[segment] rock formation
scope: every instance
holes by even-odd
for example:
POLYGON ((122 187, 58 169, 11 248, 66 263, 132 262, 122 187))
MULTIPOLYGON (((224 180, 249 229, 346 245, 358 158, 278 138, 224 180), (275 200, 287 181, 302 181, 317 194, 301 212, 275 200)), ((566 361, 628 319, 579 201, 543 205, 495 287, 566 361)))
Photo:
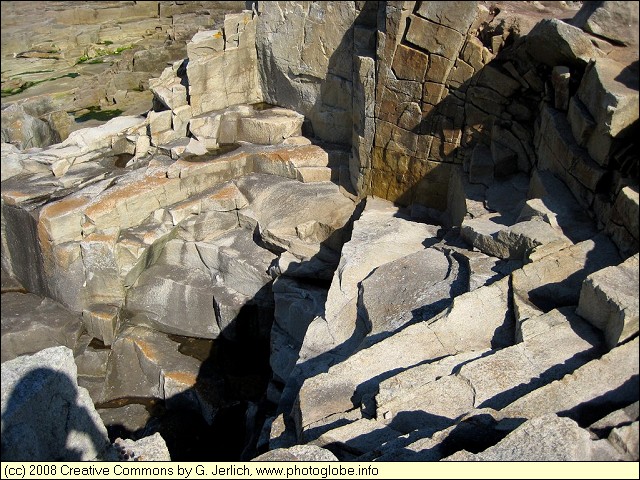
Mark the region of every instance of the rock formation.
MULTIPOLYGON (((250 10, 228 14, 218 26, 203 24, 186 44, 186 58, 173 60, 147 84, 152 95, 144 115, 126 115, 62 136, 36 117, 16 127, 19 104, 4 109, 2 164, 2 223, 3 459, 66 458, 34 444, 23 458, 12 426, 31 408, 17 393, 5 402, 5 376, 12 386, 30 376, 20 364, 38 358, 40 370, 60 354, 68 380, 63 399, 81 409, 96 439, 73 448, 81 458, 162 459, 199 459, 423 461, 448 460, 638 460, 638 156, 637 6, 628 25, 617 26, 627 2, 588 2, 580 9, 555 2, 503 2, 488 8, 481 2, 260 2, 250 10), (206 457, 196 450, 178 450, 183 438, 208 438, 233 420, 235 435, 206 457), (197 419, 197 433, 185 433, 182 418, 197 419), (37 149, 19 140, 27 134, 39 137, 37 149)), ((197 16, 181 19, 177 9, 172 22, 193 29, 197 16)), ((56 430, 63 444, 75 441, 72 433, 56 430)), ((154 2, 162 13, 172 2, 154 2)))

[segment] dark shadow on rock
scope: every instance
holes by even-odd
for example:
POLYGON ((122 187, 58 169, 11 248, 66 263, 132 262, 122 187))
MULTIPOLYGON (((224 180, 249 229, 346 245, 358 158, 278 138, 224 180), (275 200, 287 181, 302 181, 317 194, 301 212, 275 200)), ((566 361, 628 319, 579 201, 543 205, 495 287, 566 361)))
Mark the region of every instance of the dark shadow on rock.
MULTIPOLYGON (((270 281, 248 300, 233 319, 225 321, 213 298, 215 316, 210 320, 221 327, 221 333, 214 341, 169 335, 171 339, 180 343, 179 352, 196 358, 202 362, 194 385, 187 390, 158 402, 145 426, 133 432, 113 424, 109 434, 123 433, 133 439, 161 432, 174 461, 229 461, 248 460, 258 455, 257 441, 265 420, 275 413, 276 406, 267 399, 267 388, 272 378, 270 363, 270 340, 274 317, 274 297, 270 281), (213 408, 212 422, 208 423, 201 411, 203 404, 213 408)), ((335 231, 320 244, 320 253, 306 261, 310 266, 319 260, 338 259, 343 244, 350 238, 353 222, 360 214, 363 207, 357 207, 345 226, 335 231)), ((253 241, 261 247, 280 255, 284 250, 263 241, 257 226, 253 233, 253 241)), ((316 287, 329 287, 326 278, 300 278, 316 287)))
POLYGON ((99 441, 104 438, 98 427, 86 408, 78 403, 78 387, 66 374, 47 368, 37 368, 30 371, 19 380, 6 403, 2 414, 1 455, 2 461, 75 461, 86 460, 86 452, 68 446, 70 432, 76 432, 85 434, 82 441, 95 449, 96 454, 103 454, 108 444, 99 441), (42 398, 43 388, 52 389, 50 398, 42 398), (28 401, 34 395, 44 401, 39 403, 28 401), (16 445, 16 440, 22 444, 16 445))
POLYGON ((587 254, 584 266, 561 281, 544 284, 528 292, 528 301, 536 307, 546 313, 555 308, 577 305, 579 300, 582 284, 588 275, 609 266, 618 265, 622 260, 617 249, 610 239, 601 233, 593 238, 594 246, 587 254))
POLYGON ((574 371, 588 362, 597 358, 602 351, 602 346, 594 346, 594 347, 574 355, 561 364, 557 364, 536 376, 526 383, 522 383, 505 391, 499 393, 479 404, 477 408, 492 408, 496 410, 500 410, 518 399, 533 391, 574 372, 574 371))
POLYGON ((586 428, 593 423, 603 418, 607 415, 628 405, 638 400, 640 393, 640 376, 637 374, 631 376, 619 387, 604 394, 581 403, 569 409, 558 412, 558 416, 570 418, 578 423, 582 428, 586 428))
POLYGON ((638 80, 640 73, 639 61, 635 59, 635 61, 625 67, 614 79, 619 82, 628 87, 635 90, 639 90, 639 80, 638 80))

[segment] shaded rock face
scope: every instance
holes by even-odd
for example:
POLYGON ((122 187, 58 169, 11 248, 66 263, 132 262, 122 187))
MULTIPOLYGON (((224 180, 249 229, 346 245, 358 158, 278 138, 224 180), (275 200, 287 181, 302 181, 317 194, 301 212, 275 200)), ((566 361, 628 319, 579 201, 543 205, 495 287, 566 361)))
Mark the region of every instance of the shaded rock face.
MULTIPOLYGON (((83 459, 214 460, 638 460, 638 186, 634 148, 638 95, 632 50, 590 35, 617 6, 591 8, 589 27, 557 20, 559 6, 520 4, 513 13, 502 3, 490 12, 479 2, 265 2, 187 35, 186 58, 171 63, 148 85, 153 96, 144 115, 127 115, 70 134, 64 141, 43 149, 2 143, 3 456, 20 449, 21 424, 32 403, 4 399, 5 365, 11 366, 11 386, 30 378, 23 362, 60 363, 70 381, 59 382, 65 405, 86 404, 79 430, 97 426, 89 442, 56 426, 53 435, 73 439, 73 454, 83 459)), ((156 3, 161 18, 171 15, 177 38, 190 6, 156 3)), ((67 457, 34 444, 27 447, 38 458, 67 457)), ((118 13, 105 7, 96 17, 118 13)))

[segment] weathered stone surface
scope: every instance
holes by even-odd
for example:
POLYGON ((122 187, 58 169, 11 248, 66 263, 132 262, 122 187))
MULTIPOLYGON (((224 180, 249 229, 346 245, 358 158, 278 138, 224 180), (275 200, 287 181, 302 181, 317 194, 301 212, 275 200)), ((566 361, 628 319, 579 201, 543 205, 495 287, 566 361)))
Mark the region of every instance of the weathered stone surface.
MULTIPOLYGON (((236 185, 250 202, 250 207, 239 212, 241 218, 258 225, 258 232, 263 241, 276 249, 284 249, 304 260, 315 258, 337 262, 337 250, 342 243, 342 231, 354 209, 354 202, 342 195, 336 185, 328 182, 305 184, 297 181, 270 175, 255 174, 246 176, 236 181, 236 185), (296 209, 292 210, 289 205, 296 205, 296 209)), ((303 166, 308 161, 317 162, 316 153, 310 151, 308 156, 295 156, 295 150, 290 153, 286 151, 281 156, 303 166)))
POLYGON ((629 405, 613 412, 589 426, 589 429, 601 438, 609 435, 614 428, 631 424, 639 418, 639 402, 637 401, 629 405))
POLYGON ((637 420, 631 424, 614 428, 608 438, 609 442, 626 457, 625 460, 637 461, 640 457, 639 423, 637 420))
POLYGON ((610 159, 611 139, 629 135, 629 126, 638 120, 639 97, 638 90, 638 78, 622 64, 611 59, 601 58, 587 68, 584 76, 576 94, 577 98, 584 104, 596 123, 594 130, 587 141, 587 146, 590 156, 602 166, 606 166, 610 159))
POLYGON ((470 182, 462 167, 458 167, 451 171, 448 189, 446 220, 450 226, 460 226, 465 218, 474 218, 489 213, 484 204, 486 189, 485 185, 475 185, 470 182))
POLYGON ((330 446, 333 452, 337 452, 338 459, 342 461, 353 459, 397 437, 399 432, 373 419, 362 418, 362 419, 334 428, 315 439, 310 444, 321 446, 330 446))
POLYGON ((580 298, 577 313, 589 322, 604 332, 607 343, 610 349, 638 333, 639 301, 638 288, 639 284, 638 271, 639 258, 637 254, 618 265, 605 268, 589 275, 584 281, 580 293, 580 298))
POLYGON ((448 307, 453 297, 465 292, 465 279, 456 260, 441 251, 431 248, 416 252, 381 265, 359 283, 358 304, 358 321, 364 323, 372 342, 411 323, 427 320, 448 307))
POLYGON ((522 260, 529 257, 537 248, 553 244, 563 247, 571 245, 570 241, 560 232, 544 221, 537 219, 519 222, 512 226, 506 228, 494 220, 501 216, 497 214, 490 214, 479 218, 463 221, 461 235, 467 242, 486 254, 495 256, 499 258, 522 260))
POLYGON ((88 377, 97 377, 104 378, 106 372, 107 364, 111 351, 105 348, 96 349, 90 346, 87 346, 82 353, 75 357, 75 361, 78 368, 78 375, 88 377))
POLYGON ((65 346, 73 350, 77 349, 83 328, 82 321, 78 314, 70 311, 51 299, 40 297, 30 293, 2 293, 2 313, 1 322, 2 344, 2 362, 27 354, 32 354, 44 349, 57 346, 65 346))
POLYGON ((17 104, 13 104, 2 110, 2 125, 1 130, 2 142, 13 144, 21 150, 25 150, 34 147, 45 147, 61 141, 56 131, 52 129, 48 123, 32 116, 25 112, 23 108, 17 104))
POLYGON ((434 432, 450 425, 454 420, 476 408, 488 408, 499 409, 522 395, 558 378, 594 358, 600 351, 599 347, 601 342, 600 336, 568 308, 528 320, 521 329, 526 332, 520 335, 522 343, 496 351, 454 355, 439 361, 411 368, 383 382, 376 397, 377 418, 406 434, 417 428, 431 428, 434 432))
POLYGON ((407 433, 417 428, 423 428, 433 432, 445 428, 451 424, 456 417, 470 410, 474 404, 471 388, 462 384, 455 379, 448 379, 437 386, 433 384, 441 378, 448 377, 466 363, 477 359, 489 353, 487 349, 450 355, 411 367, 382 381, 375 397, 376 419, 403 433, 407 433), (439 401, 438 396, 444 393, 448 389, 446 396, 439 401), (456 396, 456 402, 451 401, 451 395, 456 396), (443 402, 446 397, 447 402, 443 402))
POLYGON ((46 461, 57 460, 68 461, 95 460, 103 456, 109 443, 106 429, 100 419, 86 390, 77 385, 77 371, 72 351, 65 347, 51 347, 30 356, 25 356, 2 363, 2 461, 46 461))
POLYGON ((112 461, 171 461, 170 453, 165 442, 160 433, 157 432, 152 435, 136 440, 117 438, 113 444, 111 454, 113 458, 108 459, 112 461))
POLYGON ((200 116, 192 118, 189 122, 189 130, 195 138, 201 142, 207 149, 214 149, 218 147, 218 137, 221 119, 221 115, 216 113, 208 115, 200 116))
POLYGON ((392 68, 396 76, 400 80, 405 80, 422 82, 428 66, 429 57, 424 53, 416 49, 403 45, 399 45, 395 53, 392 68))
MULTIPOLYGON (((612 63, 630 53, 554 20, 523 39, 539 17, 557 16, 560 8, 535 3, 517 6, 524 14, 496 13, 476 4, 347 2, 343 4, 277 2, 256 4, 257 11, 228 16, 219 32, 200 15, 183 16, 189 6, 158 4, 159 19, 143 23, 159 46, 154 53, 130 52, 110 71, 105 101, 128 102, 126 89, 147 88, 141 68, 171 65, 153 85, 155 113, 74 134, 62 145, 25 152, 3 146, 2 231, 3 267, 34 292, 54 298, 81 312, 89 333, 122 354, 127 364, 115 364, 106 351, 87 347, 90 337, 84 335, 77 360, 82 382, 97 403, 131 390, 198 411, 211 422, 221 390, 217 378, 207 379, 156 329, 200 336, 209 322, 229 340, 238 340, 237 332, 271 338, 273 374, 265 398, 280 405, 263 431, 260 449, 310 441, 331 446, 342 461, 361 454, 388 459, 406 447, 404 459, 435 460, 461 449, 478 452, 495 443, 530 415, 514 414, 520 421, 478 407, 521 401, 593 356, 592 333, 570 315, 585 277, 637 253, 637 190, 626 177, 635 173, 631 149, 624 151, 635 121, 623 108, 635 100, 614 83, 633 89, 635 66, 622 70, 612 63), (554 110, 548 81, 553 67, 568 65, 574 81, 580 78, 595 44, 609 55, 590 66, 565 115, 566 98, 554 110), (353 207, 368 192, 410 207, 406 215, 398 209, 363 229, 368 212, 353 207), (163 38, 186 38, 192 27, 204 30, 189 43, 189 61, 172 63, 163 38), (583 246, 585 241, 600 244, 589 210, 623 253, 583 246), (334 151, 298 135, 344 144, 334 151), (279 107, 242 104, 263 100, 262 88, 279 107), (468 249, 460 235, 479 248, 509 261, 468 249), (127 303, 146 288, 132 313, 127 303), (408 219, 447 223, 434 228, 408 219), (200 395, 205 379, 212 396, 200 395), (615 137, 609 126, 621 126, 615 137)), ((589 380, 607 384, 591 399, 563 393, 579 403, 557 413, 589 426, 612 410, 637 401, 636 368, 619 357, 613 373, 609 364, 589 380)), ((619 422, 597 431, 592 460, 627 458, 634 445, 626 424, 619 422)), ((59 98, 21 103, 34 117, 62 111, 59 98)), ((74 42, 81 45, 102 41, 125 26, 84 30, 74 42)), ((102 90, 88 83, 70 96, 100 98, 102 90)), ((47 68, 36 51, 19 60, 47 68)), ((246 421, 253 424, 257 405, 251 404, 246 421)), ((3 38, 3 55, 7 46, 25 39, 3 38)), ((635 340, 633 334, 611 352, 635 340)))
MULTIPOLYGON (((466 32, 462 34, 455 30, 434 22, 420 18, 421 17, 411 16, 409 26, 406 37, 407 41, 425 50, 430 54, 440 56, 453 61, 463 44, 466 32)), ((475 12, 475 8, 471 5, 470 9, 475 12)))
POLYGON ((199 32, 186 47, 195 57, 189 61, 186 68, 189 100, 194 115, 220 110, 233 105, 259 103, 263 98, 262 91, 258 76, 257 61, 255 45, 256 20, 250 11, 245 11, 241 14, 229 15, 225 22, 225 33, 218 30, 199 32), (220 51, 220 43, 225 35, 224 50, 220 51), (226 34, 226 29, 230 30, 230 34, 226 34))
POLYGON ((485 285, 488 285, 508 275, 514 270, 522 266, 522 261, 505 261, 465 248, 456 248, 454 245, 451 250, 454 257, 461 265, 461 270, 465 271, 467 278, 466 291, 472 291, 485 285))
POLYGON ((297 111, 310 120, 315 135, 328 141, 346 144, 350 143, 352 125, 351 110, 353 27, 357 13, 353 2, 303 5, 285 2, 259 4, 256 30, 257 65, 265 101, 297 111), (336 101, 336 95, 344 95, 345 101, 336 101))
POLYGON ((621 262, 616 248, 606 236, 600 234, 592 239, 583 241, 577 244, 546 256, 539 260, 526 265, 521 269, 512 273, 513 298, 516 317, 520 320, 533 317, 557 307, 578 304, 582 282, 589 274, 611 265, 616 265, 621 262))
POLYGON ((503 414, 510 417, 531 418, 551 412, 561 413, 575 420, 583 419, 587 425, 597 420, 602 413, 599 409, 609 411, 626 406, 637 400, 639 393, 638 380, 638 338, 616 347, 600 358, 591 361, 569 374, 524 396, 501 410, 503 414))
POLYGON ((347 411, 358 405, 365 394, 374 392, 379 383, 397 369, 406 368, 420 362, 454 353, 477 350, 491 346, 508 345, 513 337, 510 312, 507 304, 508 282, 504 279, 493 284, 456 297, 449 308, 430 320, 412 325, 377 343, 352 355, 344 361, 330 368, 327 372, 306 380, 300 391, 294 415, 299 430, 334 413, 347 411))
POLYGON ((119 322, 120 307, 114 305, 98 304, 88 308, 82 312, 82 320, 87 331, 92 337, 102 341, 107 346, 112 345, 119 322))
MULTIPOLYGON (((508 435, 496 445, 474 455, 463 450, 443 460, 447 461, 504 461, 508 459, 512 461, 589 461, 604 458, 598 458, 598 448, 590 437, 588 431, 583 429, 573 420, 556 416, 555 414, 548 414, 529 420, 508 435)), ((617 460, 615 452, 611 452, 610 460, 617 460)))
POLYGON ((516 336, 522 342, 466 364, 461 367, 458 374, 469 382, 475 391, 474 406, 478 408, 490 407, 498 410, 523 395, 572 371, 595 357, 602 352, 602 340, 599 334, 576 315, 572 308, 564 308, 530 319, 518 325, 516 336))
POLYGON ((265 144, 269 145, 282 143, 284 139, 301 134, 301 129, 304 117, 302 115, 290 110, 281 108, 274 108, 255 112, 254 115, 242 117, 238 120, 237 133, 237 140, 260 144, 265 144))
POLYGON ((334 454, 328 450, 314 445, 296 445, 288 448, 278 448, 260 455, 252 459, 251 461, 286 462, 289 461, 338 461, 334 454))
POLYGON ((214 56, 216 52, 222 53, 224 50, 224 33, 220 30, 204 30, 195 34, 187 44, 187 55, 190 61, 196 61, 199 59, 214 56))
POLYGON ((606 221, 606 231, 611 235, 613 240, 625 255, 629 255, 638 251, 638 247, 640 236, 639 220, 640 206, 640 197, 637 187, 624 186, 620 191, 617 196, 612 208, 610 217, 606 221))
POLYGON ((455 450, 463 449, 467 446, 476 450, 493 443, 504 437, 505 433, 499 430, 499 421, 502 416, 490 408, 476 410, 471 414, 463 416, 456 424, 434 433, 433 428, 418 429, 408 434, 403 435, 389 442, 376 451, 372 451, 360 458, 361 461, 372 459, 376 461, 436 461, 448 456, 455 450))
POLYGON ((426 19, 439 24, 453 29, 466 36, 469 27, 475 19, 477 14, 477 2, 460 2, 450 3, 439 1, 422 3, 417 10, 417 14, 426 19))
POLYGON ((158 101, 167 108, 171 110, 187 105, 187 89, 182 80, 178 75, 178 71, 183 62, 178 60, 173 66, 165 68, 159 78, 153 78, 149 80, 149 87, 158 101))
POLYGON ((267 272, 276 255, 269 251, 260 247, 254 242, 251 230, 241 228, 228 232, 212 241, 196 243, 196 248, 201 259, 217 282, 250 297, 255 297, 258 293, 271 279, 267 272))
POLYGON ((574 137, 579 145, 585 147, 587 146, 587 142, 594 130, 596 125, 595 120, 583 102, 574 95, 569 101, 568 114, 568 120, 572 130, 574 137))
POLYGON ((535 59, 552 67, 557 65, 582 66, 586 65, 591 58, 595 58, 599 56, 598 50, 594 47, 589 38, 582 30, 557 19, 540 20, 526 37, 527 48, 529 52, 535 59))
POLYGON ((107 428, 114 427, 119 428, 123 428, 134 434, 141 432, 145 427, 151 416, 145 405, 138 403, 130 403, 120 407, 110 408, 101 408, 97 409, 99 415, 107 428))
POLYGON ((549 170, 564 182, 584 208, 590 208, 593 201, 593 196, 599 183, 606 171, 590 157, 587 151, 577 144, 565 115, 549 107, 544 107, 541 113, 541 119, 540 128, 536 130, 536 137, 535 141, 538 155, 538 169, 543 170, 549 170))
POLYGON ((27 293, 23 285, 14 277, 10 273, 5 270, 5 266, 2 264, 1 271, 1 294, 13 292, 23 293, 27 293))
POLYGON ((211 278, 200 270, 188 269, 173 265, 155 265, 143 272, 127 294, 126 308, 133 316, 139 316, 139 323, 149 323, 161 332, 205 338, 216 338, 221 331, 216 321, 213 285, 211 278))
POLYGON ((190 105, 184 105, 172 110, 172 129, 184 137, 187 136, 189 120, 191 119, 192 115, 192 110, 190 105))
POLYGON ((616 43, 620 43, 624 45, 638 45, 638 6, 635 2, 613 1, 606 2, 588 2, 583 5, 581 9, 572 20, 572 24, 590 33, 603 37, 616 43))
POLYGON ((358 284, 370 274, 376 267, 405 256, 410 253, 424 249, 424 242, 431 238, 435 240, 436 227, 409 221, 398 215, 398 209, 388 202, 376 199, 368 199, 363 213, 355 223, 350 241, 344 245, 338 269, 335 274, 327 299, 325 317, 314 320, 309 327, 301 353, 301 358, 311 358, 339 346, 348 339, 357 342, 368 333, 368 327, 356 321, 357 317, 358 284), (397 235, 402 230, 402 237, 397 235))
POLYGON ((542 217, 549 224, 560 229, 565 236, 575 243, 588 239, 596 235, 597 231, 593 221, 588 212, 577 201, 565 184, 548 171, 536 170, 532 172, 529 187, 527 203, 520 212, 518 219, 520 221, 530 219, 536 216, 542 217))
POLYGON ((122 329, 111 348, 113 352, 110 358, 104 383, 103 399, 107 401, 123 397, 148 397, 165 399, 167 408, 184 408, 194 410, 202 414, 207 421, 211 422, 216 407, 221 395, 221 380, 213 377, 201 378, 199 374, 200 362, 194 358, 179 353, 177 343, 169 339, 166 335, 142 326, 132 326, 122 329))
POLYGON ((275 379, 285 382, 298 359, 298 354, 309 325, 315 318, 323 314, 327 293, 326 289, 315 287, 297 280, 284 277, 280 277, 273 283, 273 289, 275 305, 274 326, 271 331, 271 352, 270 361, 275 379))

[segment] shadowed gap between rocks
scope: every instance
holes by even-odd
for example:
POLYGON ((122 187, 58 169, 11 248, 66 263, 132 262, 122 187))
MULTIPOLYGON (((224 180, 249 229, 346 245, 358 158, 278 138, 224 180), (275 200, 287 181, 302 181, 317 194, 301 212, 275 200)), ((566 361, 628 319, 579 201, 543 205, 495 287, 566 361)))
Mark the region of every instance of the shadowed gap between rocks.
POLYGON ((614 411, 625 407, 637 399, 640 394, 640 377, 636 373, 617 388, 599 396, 582 403, 568 410, 558 412, 558 416, 563 417, 567 417, 577 422, 581 427, 586 428, 593 423, 614 411))
MULTIPOLYGON (((159 431, 165 440, 173 461, 220 461, 249 460, 259 453, 256 448, 259 433, 266 418, 274 413, 276 406, 267 400, 266 391, 272 375, 270 364, 270 333, 273 323, 274 310, 264 306, 264 299, 274 299, 270 281, 242 307, 239 313, 224 329, 222 334, 214 340, 207 340, 171 335, 171 339, 180 343, 179 352, 202 360, 195 384, 192 388, 164 400, 145 399, 144 403, 152 416, 143 428, 135 431, 128 430, 123 424, 113 424, 108 427, 110 437, 143 437, 159 431), (200 399, 214 403, 218 402, 213 420, 209 425, 199 410, 200 399), (233 331, 235 339, 225 338, 225 330, 233 331)), ((321 243, 321 252, 305 262, 312 264, 324 250, 340 247, 349 240, 353 223, 359 216, 365 205, 358 205, 345 226, 334 232, 321 243)), ((257 227, 253 232, 253 240, 257 245, 280 255, 284 250, 264 242, 257 227)), ((109 402, 101 407, 120 406, 128 402, 142 403, 139 397, 109 402)), ((320 278, 301 278, 305 282, 328 289, 328 282, 320 278)), ((220 316, 213 299, 216 318, 212 318, 212 322, 218 322, 220 316)))

